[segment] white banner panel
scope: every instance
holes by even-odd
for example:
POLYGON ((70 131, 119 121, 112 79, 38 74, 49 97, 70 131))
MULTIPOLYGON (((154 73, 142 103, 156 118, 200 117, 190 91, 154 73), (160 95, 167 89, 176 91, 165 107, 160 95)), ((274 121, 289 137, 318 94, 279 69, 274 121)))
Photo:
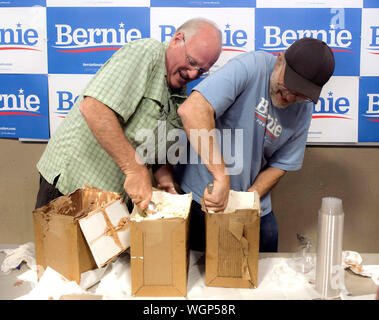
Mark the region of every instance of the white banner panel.
POLYGON ((0 8, 0 73, 27 73, 42 74, 47 73, 47 48, 46 25, 46 8, 42 7, 33 7, 15 8, 0 8))
POLYGON ((256 5, 257 8, 363 8, 363 0, 257 0, 256 5))
POLYGON ((51 137, 72 107, 79 96, 89 82, 93 75, 81 74, 77 75, 71 74, 48 74, 49 96, 49 106, 50 128, 50 137, 51 137))
POLYGON ((127 6, 136 7, 146 7, 150 6, 150 0, 104 0, 100 1, 92 0, 47 0, 45 4, 49 7, 129 7, 127 6))
POLYGON ((318 102, 314 107, 311 125, 308 135, 308 142, 354 143, 358 141, 358 117, 359 77, 332 77, 329 81, 323 88, 318 102))
POLYGON ((361 76, 379 76, 379 9, 362 9, 362 23, 361 46, 361 76))
POLYGON ((162 42, 170 40, 176 29, 186 21, 193 18, 201 17, 209 19, 217 24, 222 34, 223 50, 219 59, 211 69, 211 72, 223 65, 231 58, 239 54, 249 51, 254 50, 254 29, 255 23, 254 12, 255 8, 164 8, 151 8, 151 32, 150 30, 151 37, 156 39, 162 42))

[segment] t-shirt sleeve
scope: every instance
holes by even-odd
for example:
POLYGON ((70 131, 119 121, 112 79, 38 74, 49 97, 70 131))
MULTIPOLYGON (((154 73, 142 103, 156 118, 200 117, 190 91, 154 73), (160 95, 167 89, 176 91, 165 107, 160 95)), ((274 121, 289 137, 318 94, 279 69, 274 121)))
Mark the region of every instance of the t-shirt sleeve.
POLYGON ((310 125, 312 117, 313 108, 311 103, 304 103, 300 108, 296 118, 294 122, 298 125, 294 133, 286 143, 279 149, 274 153, 268 162, 269 166, 278 168, 283 170, 290 171, 294 171, 299 170, 302 166, 307 138, 310 125))
POLYGON ((84 96, 90 96, 105 104, 114 111, 126 122, 135 111, 144 93, 158 52, 151 51, 151 47, 143 46, 132 42, 118 50, 101 68, 84 90, 84 96))
POLYGON ((215 111, 216 118, 220 117, 233 103, 241 92, 246 88, 247 84, 251 77, 251 71, 254 67, 253 65, 248 66, 246 62, 248 56, 244 59, 232 59, 215 72, 207 77, 198 84, 193 90, 195 90, 202 94, 205 99, 210 103, 215 111))

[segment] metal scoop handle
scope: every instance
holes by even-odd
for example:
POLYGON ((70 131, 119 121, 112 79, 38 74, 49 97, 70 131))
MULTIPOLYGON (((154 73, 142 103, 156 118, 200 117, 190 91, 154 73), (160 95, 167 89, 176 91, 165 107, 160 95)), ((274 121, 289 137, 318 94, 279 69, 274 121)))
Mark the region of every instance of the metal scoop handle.
MULTIPOLYGON (((212 194, 214 186, 214 184, 215 183, 211 182, 209 184, 208 182, 207 189, 208 193, 211 194, 212 194)), ((209 214, 210 213, 216 213, 212 210, 207 210, 209 214)))
POLYGON ((146 210, 147 212, 152 214, 156 214, 158 210, 156 204, 152 201, 151 200, 146 210))
POLYGON ((211 194, 212 194, 213 190, 214 184, 215 183, 211 182, 209 184, 208 182, 207 189, 208 193, 211 194))

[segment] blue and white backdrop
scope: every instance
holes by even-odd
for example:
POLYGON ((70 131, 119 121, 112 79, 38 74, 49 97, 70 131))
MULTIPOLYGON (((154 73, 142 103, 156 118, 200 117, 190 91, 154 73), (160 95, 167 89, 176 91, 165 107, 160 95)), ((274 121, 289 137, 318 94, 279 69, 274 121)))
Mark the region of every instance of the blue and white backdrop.
POLYGON ((0 2, 0 137, 27 140, 46 140, 51 137, 89 80, 106 60, 124 44, 137 39, 151 37, 163 42, 170 39, 178 26, 188 19, 201 16, 215 21, 221 30, 223 39, 223 53, 210 72, 216 70, 234 56, 252 50, 263 50, 275 54, 284 50, 297 39, 304 37, 318 38, 329 44, 335 54, 336 66, 334 75, 322 91, 319 102, 314 105, 314 112, 308 139, 309 144, 362 144, 379 142, 379 0, 220 0, 216 1, 188 0, 177 1, 161 0, 9 0, 0 2))

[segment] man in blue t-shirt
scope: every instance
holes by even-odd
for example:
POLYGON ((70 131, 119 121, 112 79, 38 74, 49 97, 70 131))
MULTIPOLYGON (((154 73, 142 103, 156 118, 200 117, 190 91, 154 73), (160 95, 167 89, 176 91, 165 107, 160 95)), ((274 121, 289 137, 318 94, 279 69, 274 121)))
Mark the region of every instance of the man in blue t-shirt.
POLYGON ((276 252, 278 244, 278 230, 271 204, 270 191, 287 171, 299 170, 302 165, 308 131, 312 117, 313 107, 312 102, 317 103, 322 87, 333 74, 335 65, 333 53, 326 43, 312 38, 303 38, 295 42, 284 52, 279 53, 276 57, 263 51, 245 53, 236 57, 196 86, 188 99, 177 109, 191 144, 188 151, 192 156, 195 152, 197 162, 193 161, 187 164, 180 164, 175 167, 175 176, 182 190, 187 193, 192 192, 194 201, 191 209, 190 232, 190 249, 205 251, 205 221, 199 200, 204 197, 204 204, 208 211, 221 212, 225 209, 230 188, 237 191, 257 191, 261 199, 261 219, 260 252, 276 252), (210 194, 206 186, 213 181, 213 190, 210 194), (214 140, 210 139, 209 131, 214 133, 214 140))

